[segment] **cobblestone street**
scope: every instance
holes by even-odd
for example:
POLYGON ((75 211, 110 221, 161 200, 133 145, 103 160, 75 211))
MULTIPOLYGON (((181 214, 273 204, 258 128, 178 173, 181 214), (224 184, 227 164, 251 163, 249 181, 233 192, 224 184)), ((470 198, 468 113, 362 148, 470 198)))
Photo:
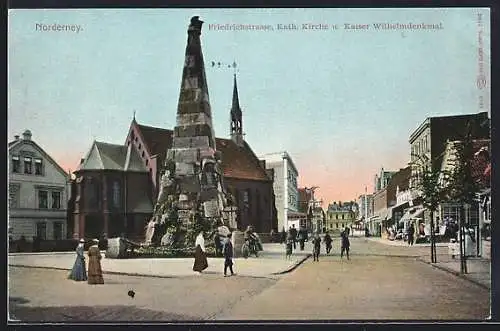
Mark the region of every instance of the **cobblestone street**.
MULTIPOLYGON (((362 238, 353 238, 351 260, 340 260, 338 239, 334 241, 333 256, 320 256, 320 262, 306 261, 293 272, 274 278, 237 276, 225 278, 218 274, 209 274, 172 278, 139 277, 106 274, 104 285, 89 286, 85 283, 76 283, 66 279, 67 271, 11 267, 9 271, 9 289, 11 318, 26 320, 64 321, 73 320, 101 321, 124 320, 140 321, 151 320, 247 320, 270 319, 274 320, 307 319, 415 319, 430 320, 453 319, 486 319, 489 315, 489 291, 469 281, 433 267, 423 261, 429 253, 429 247, 410 247, 385 245, 362 238), (136 293, 135 299, 128 297, 127 293, 132 288, 136 293)), ((447 247, 438 247, 438 259, 446 257, 447 247)))

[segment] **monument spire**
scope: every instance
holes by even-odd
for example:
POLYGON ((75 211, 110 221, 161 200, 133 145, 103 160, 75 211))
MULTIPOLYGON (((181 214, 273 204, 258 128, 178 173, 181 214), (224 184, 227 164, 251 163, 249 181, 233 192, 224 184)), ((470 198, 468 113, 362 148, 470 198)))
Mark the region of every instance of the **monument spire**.
POLYGON ((190 247, 194 244, 195 238, 201 230, 211 231, 222 222, 222 211, 224 207, 224 201, 221 197, 223 192, 222 185, 222 175, 220 163, 220 155, 216 151, 215 136, 213 128, 211 110, 200 38, 203 21, 199 20, 199 16, 193 16, 187 31, 188 35, 177 113, 177 120, 173 135, 172 147, 168 149, 160 185, 160 191, 155 208, 154 218, 167 226, 166 234, 170 241, 168 245, 190 247))
POLYGON ((211 148, 215 149, 215 139, 212 122, 211 108, 209 100, 209 96, 200 38, 203 21, 199 20, 199 16, 193 16, 188 29, 188 37, 185 55, 185 60, 181 84, 177 113, 177 125, 174 131, 174 137, 181 138, 186 138, 194 136, 202 137, 206 137, 208 144, 211 148))
POLYGON ((231 119, 231 137, 237 145, 241 146, 243 142, 243 137, 242 116, 242 112, 239 103, 239 99, 237 85, 236 72, 234 75, 234 83, 233 90, 232 105, 230 113, 231 119))

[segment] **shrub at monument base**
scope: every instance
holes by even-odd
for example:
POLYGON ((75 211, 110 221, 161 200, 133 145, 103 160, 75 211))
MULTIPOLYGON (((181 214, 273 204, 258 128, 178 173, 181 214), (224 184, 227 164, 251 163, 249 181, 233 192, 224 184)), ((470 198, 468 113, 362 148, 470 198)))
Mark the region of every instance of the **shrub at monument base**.
MULTIPOLYGON (((190 258, 194 257, 194 249, 174 249, 163 247, 145 247, 136 249, 131 253, 130 258, 190 258)), ((206 247, 206 251, 207 257, 215 257, 215 247, 206 247)))

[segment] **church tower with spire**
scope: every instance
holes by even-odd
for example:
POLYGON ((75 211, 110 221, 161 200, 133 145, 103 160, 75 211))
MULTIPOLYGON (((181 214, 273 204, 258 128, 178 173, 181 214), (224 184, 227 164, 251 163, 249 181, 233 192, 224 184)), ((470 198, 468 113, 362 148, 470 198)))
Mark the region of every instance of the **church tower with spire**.
POLYGON ((234 83, 233 92, 232 105, 230 113, 230 128, 231 138, 239 147, 243 146, 244 141, 243 136, 244 136, 243 132, 242 119, 242 112, 239 103, 239 98, 238 94, 236 74, 234 74, 234 83))

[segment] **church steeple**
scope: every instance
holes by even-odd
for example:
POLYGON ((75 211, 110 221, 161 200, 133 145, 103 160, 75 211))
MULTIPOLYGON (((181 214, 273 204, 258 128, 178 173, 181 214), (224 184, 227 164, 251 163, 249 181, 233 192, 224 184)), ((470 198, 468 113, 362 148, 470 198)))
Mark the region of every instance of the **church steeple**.
POLYGON ((230 113, 231 121, 231 125, 230 129, 232 139, 236 144, 241 145, 243 144, 243 137, 242 116, 242 112, 239 103, 239 98, 238 94, 237 85, 236 74, 234 74, 234 83, 233 92, 232 105, 230 113))

